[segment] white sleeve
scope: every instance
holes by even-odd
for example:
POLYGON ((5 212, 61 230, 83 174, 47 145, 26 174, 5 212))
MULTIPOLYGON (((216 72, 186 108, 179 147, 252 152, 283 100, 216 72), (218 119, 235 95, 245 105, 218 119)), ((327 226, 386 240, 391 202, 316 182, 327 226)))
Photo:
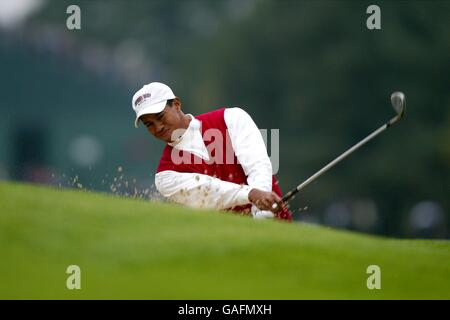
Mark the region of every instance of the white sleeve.
POLYGON ((248 194, 251 189, 248 185, 241 185, 221 180, 207 175, 194 173, 180 173, 175 171, 167 170, 155 174, 155 185, 157 189, 163 196, 176 203, 198 208, 221 209, 227 209, 236 206, 245 205, 249 203, 248 194))
POLYGON ((260 131, 248 113, 242 109, 237 107, 225 109, 224 118, 229 132, 230 138, 234 152, 247 177, 247 182, 249 186, 260 189, 264 191, 272 191, 272 166, 266 148, 265 144, 260 131))
MULTIPOLYGON (((228 129, 234 152, 247 177, 247 182, 250 187, 259 189, 265 191, 272 191, 272 167, 262 135, 255 123, 248 113, 240 108, 226 108, 224 114, 224 119, 228 129)), ((255 219, 266 218, 274 218, 273 212, 260 210, 253 204, 251 211, 255 219)))

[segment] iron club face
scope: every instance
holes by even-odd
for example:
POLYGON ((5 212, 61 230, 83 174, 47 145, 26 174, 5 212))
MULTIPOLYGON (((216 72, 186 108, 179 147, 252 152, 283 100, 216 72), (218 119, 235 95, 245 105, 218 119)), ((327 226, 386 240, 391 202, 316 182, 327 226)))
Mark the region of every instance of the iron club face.
POLYGON ((393 107, 396 112, 400 117, 403 116, 405 109, 406 105, 405 96, 402 92, 393 92, 391 96, 391 103, 393 107))

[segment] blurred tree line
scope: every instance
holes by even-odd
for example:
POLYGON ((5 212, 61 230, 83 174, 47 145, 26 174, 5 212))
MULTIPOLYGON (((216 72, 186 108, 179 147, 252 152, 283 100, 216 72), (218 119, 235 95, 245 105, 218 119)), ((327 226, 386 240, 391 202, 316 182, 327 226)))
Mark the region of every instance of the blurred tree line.
MULTIPOLYGON (((405 120, 367 145, 310 186, 293 201, 293 208, 308 206, 311 214, 321 215, 330 203, 342 200, 373 199, 380 215, 380 223, 374 232, 391 235, 405 235, 404 223, 412 207, 421 200, 437 201, 445 210, 447 227, 450 231, 450 107, 449 85, 450 81, 450 2, 444 1, 293 1, 250 0, 237 1, 80 1, 83 28, 77 35, 84 41, 101 43, 110 50, 126 39, 131 48, 141 49, 148 63, 145 73, 147 81, 164 81, 181 97, 186 113, 201 113, 222 106, 241 106, 250 113, 260 128, 280 128, 280 170, 278 174, 282 188, 286 191, 305 179, 352 145, 380 126, 394 115, 389 99, 391 92, 399 90, 406 94, 407 110, 405 120), (366 9, 371 3, 381 7, 381 30, 367 30, 366 25, 366 9)), ((53 2, 32 20, 34 24, 52 23, 64 28, 61 12, 71 2, 61 1, 57 5, 53 2)), ((130 95, 143 84, 140 78, 125 89, 130 95)))

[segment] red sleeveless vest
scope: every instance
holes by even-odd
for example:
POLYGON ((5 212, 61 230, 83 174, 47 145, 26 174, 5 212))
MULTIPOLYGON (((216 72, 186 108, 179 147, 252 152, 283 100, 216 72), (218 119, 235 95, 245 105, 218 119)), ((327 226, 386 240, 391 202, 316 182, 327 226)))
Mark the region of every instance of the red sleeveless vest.
MULTIPOLYGON (((224 118, 225 107, 213 111, 196 116, 195 118, 201 121, 201 131, 203 139, 210 156, 210 160, 206 161, 188 152, 180 150, 175 150, 180 159, 188 159, 191 161, 172 161, 172 153, 173 147, 167 144, 163 151, 157 170, 157 172, 168 170, 179 172, 204 174, 218 178, 221 180, 239 184, 247 184, 247 178, 242 167, 239 163, 235 154, 227 131, 227 127, 224 118), (217 143, 214 145, 221 145, 221 148, 207 147, 215 140, 215 135, 210 136, 204 132, 210 129, 216 129, 215 134, 220 132, 223 139, 222 143, 217 143)), ((238 206, 227 209, 244 214, 250 214, 251 204, 243 206, 238 206)), ((292 220, 292 213, 285 209, 277 214, 277 218, 290 221, 292 220)), ((272 176, 272 191, 281 197, 282 193, 275 176, 272 176)))

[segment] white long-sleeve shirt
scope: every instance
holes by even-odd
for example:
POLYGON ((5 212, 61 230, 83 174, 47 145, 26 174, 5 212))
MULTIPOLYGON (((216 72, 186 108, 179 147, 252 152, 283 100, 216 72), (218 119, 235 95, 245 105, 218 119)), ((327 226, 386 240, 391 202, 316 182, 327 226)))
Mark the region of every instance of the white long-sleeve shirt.
MULTIPOLYGON (((241 185, 225 181, 206 175, 195 173, 181 173, 169 170, 159 172, 155 176, 155 183, 157 190, 171 201, 196 208, 202 208, 225 209, 250 203, 248 196, 251 189, 255 188, 265 191, 272 191, 272 166, 261 133, 252 119, 242 108, 225 108, 224 117, 234 152, 246 175, 248 185, 241 185)), ((202 138, 199 120, 188 114, 191 119, 189 126, 182 136, 174 142, 168 144, 174 148, 189 152, 207 161, 209 160, 209 154, 202 138)), ((252 213, 255 218, 270 218, 274 215, 269 211, 260 211, 253 204, 252 213)))

